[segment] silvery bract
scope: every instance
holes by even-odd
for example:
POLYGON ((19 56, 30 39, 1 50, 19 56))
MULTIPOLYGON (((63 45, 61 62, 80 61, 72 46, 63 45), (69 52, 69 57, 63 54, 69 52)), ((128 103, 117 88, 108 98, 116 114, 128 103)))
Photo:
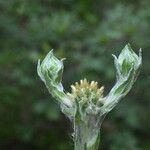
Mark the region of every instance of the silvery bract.
POLYGON ((137 78, 139 74, 142 62, 141 51, 140 49, 139 53, 139 57, 132 49, 128 43, 122 51, 118 58, 113 54, 116 71, 116 83, 110 91, 107 96, 103 97, 103 92, 104 88, 103 86, 99 87, 97 82, 94 81, 90 82, 85 79, 80 81, 80 83, 76 82, 75 85, 71 85, 71 93, 65 93, 61 82, 62 78, 63 68, 63 61, 58 59, 53 55, 53 51, 49 52, 41 64, 39 59, 37 70, 40 77, 45 84, 49 91, 52 95, 57 101, 60 105, 62 111, 73 123, 74 132, 73 134, 75 146, 75 150, 97 150, 98 148, 100 137, 100 127, 103 120, 106 114, 113 109, 116 105, 130 90, 137 78))

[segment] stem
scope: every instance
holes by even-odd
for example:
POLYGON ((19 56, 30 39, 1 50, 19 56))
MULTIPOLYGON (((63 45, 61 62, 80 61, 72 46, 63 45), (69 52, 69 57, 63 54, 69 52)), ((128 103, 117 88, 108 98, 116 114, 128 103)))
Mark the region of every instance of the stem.
POLYGON ((74 143, 75 141, 74 146, 75 146, 74 150, 98 150, 99 143, 100 139, 100 135, 99 124, 98 125, 96 118, 92 116, 88 116, 88 118, 87 118, 83 121, 79 120, 81 121, 76 121, 75 119, 74 124, 74 143))

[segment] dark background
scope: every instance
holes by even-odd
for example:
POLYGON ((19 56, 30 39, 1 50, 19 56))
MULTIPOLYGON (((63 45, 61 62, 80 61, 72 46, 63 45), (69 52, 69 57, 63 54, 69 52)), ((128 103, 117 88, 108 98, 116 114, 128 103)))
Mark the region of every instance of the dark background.
POLYGON ((124 46, 129 42, 137 54, 139 48, 143 48, 143 67, 140 75, 136 83, 129 94, 117 105, 113 111, 108 114, 101 128, 101 150, 150 150, 150 54, 150 0, 68 0, 0 0, 0 150, 73 150, 73 142, 71 138, 72 129, 69 121, 59 110, 59 108, 48 92, 45 86, 38 76, 36 70, 37 61, 40 57, 42 60, 53 47, 55 55, 59 58, 68 58, 65 62, 65 67, 63 77, 63 84, 66 90, 70 92, 70 85, 76 81, 85 77, 90 80, 94 80, 105 86, 105 95, 110 90, 114 83, 115 79, 115 74, 113 62, 112 53, 118 55, 124 46))

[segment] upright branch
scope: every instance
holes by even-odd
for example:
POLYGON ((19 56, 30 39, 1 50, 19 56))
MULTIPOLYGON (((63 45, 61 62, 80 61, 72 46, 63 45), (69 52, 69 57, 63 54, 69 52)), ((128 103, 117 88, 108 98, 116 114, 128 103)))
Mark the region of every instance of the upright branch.
POLYGON ((105 103, 103 107, 102 108, 102 113, 106 113, 112 110, 121 99, 130 91, 138 76, 140 72, 142 63, 142 59, 141 48, 139 51, 139 56, 133 51, 130 45, 131 44, 127 44, 124 48, 120 54, 118 58, 114 55, 113 54, 114 59, 114 63, 116 70, 116 82, 114 86, 110 91, 109 93, 105 98, 105 103))

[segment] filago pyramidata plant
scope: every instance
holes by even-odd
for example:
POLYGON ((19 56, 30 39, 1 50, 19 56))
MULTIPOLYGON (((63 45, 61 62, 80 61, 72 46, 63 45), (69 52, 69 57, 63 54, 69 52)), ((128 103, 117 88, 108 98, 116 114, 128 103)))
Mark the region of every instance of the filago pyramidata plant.
POLYGON ((86 79, 80 80, 80 83, 76 82, 75 85, 71 85, 71 93, 66 93, 61 82, 62 80, 62 75, 64 66, 63 63, 63 59, 61 60, 57 59, 53 54, 53 51, 50 51, 42 62, 38 61, 37 72, 41 79, 45 84, 48 90, 51 94, 56 100, 60 106, 61 110, 70 120, 73 124, 74 134, 73 132, 74 146, 74 150, 98 150, 100 138, 100 128, 103 120, 107 113, 111 111, 122 98, 129 92, 137 78, 139 74, 142 62, 141 50, 139 50, 139 56, 134 52, 128 43, 123 49, 120 54, 118 58, 113 54, 114 59, 114 63, 116 71, 116 82, 110 91, 107 96, 103 96, 104 86, 99 87, 97 82, 93 81, 90 82, 86 79))

